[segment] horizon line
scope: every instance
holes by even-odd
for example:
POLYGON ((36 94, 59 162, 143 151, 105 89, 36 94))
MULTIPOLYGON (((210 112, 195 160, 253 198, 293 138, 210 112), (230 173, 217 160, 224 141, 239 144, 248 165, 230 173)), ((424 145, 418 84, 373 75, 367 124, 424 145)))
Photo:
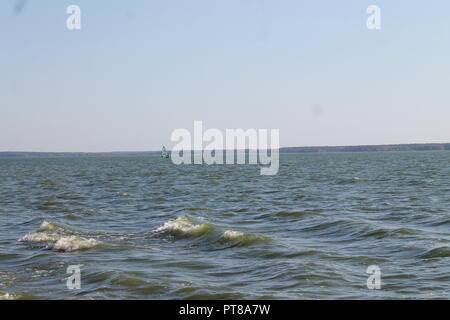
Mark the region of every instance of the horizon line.
MULTIPOLYGON (((343 145, 331 145, 299 146, 293 146, 274 148, 280 150, 284 149, 301 148, 340 148, 363 147, 380 147, 399 146, 403 146, 436 145, 445 145, 450 144, 450 142, 432 142, 430 143, 405 143, 383 144, 365 144, 343 145)), ((77 154, 90 154, 125 153, 140 153, 157 152, 161 152, 161 150, 135 150, 133 151, 0 151, 0 153, 54 153, 77 154)), ((203 151, 206 149, 190 149, 185 151, 203 151)), ((237 149, 240 150, 259 150, 257 149, 249 149, 237 149)), ((221 149, 223 151, 234 150, 232 149, 221 149)), ((271 150, 271 148, 267 148, 267 150, 271 150)))

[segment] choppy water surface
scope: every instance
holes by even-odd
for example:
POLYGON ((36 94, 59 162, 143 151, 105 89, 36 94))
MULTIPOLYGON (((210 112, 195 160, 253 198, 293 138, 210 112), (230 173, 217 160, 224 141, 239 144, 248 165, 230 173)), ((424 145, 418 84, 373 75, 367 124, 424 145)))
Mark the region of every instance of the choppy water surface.
POLYGON ((307 299, 450 298, 450 152, 416 152, 412 153, 282 154, 280 173, 276 176, 259 176, 259 167, 238 165, 218 166, 196 165, 177 166, 159 156, 102 158, 0 159, 0 298, 71 298, 196 299, 307 299), (66 286, 68 265, 81 265, 81 290, 68 290, 66 286), (382 274, 382 290, 367 290, 368 265, 380 266, 382 274))

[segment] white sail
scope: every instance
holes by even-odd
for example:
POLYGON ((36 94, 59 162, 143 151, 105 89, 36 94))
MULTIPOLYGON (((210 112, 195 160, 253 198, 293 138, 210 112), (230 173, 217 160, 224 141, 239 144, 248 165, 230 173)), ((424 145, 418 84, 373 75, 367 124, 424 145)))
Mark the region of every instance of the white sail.
POLYGON ((164 145, 162 148, 162 152, 161 157, 164 158, 169 158, 169 154, 166 150, 166 148, 164 145))

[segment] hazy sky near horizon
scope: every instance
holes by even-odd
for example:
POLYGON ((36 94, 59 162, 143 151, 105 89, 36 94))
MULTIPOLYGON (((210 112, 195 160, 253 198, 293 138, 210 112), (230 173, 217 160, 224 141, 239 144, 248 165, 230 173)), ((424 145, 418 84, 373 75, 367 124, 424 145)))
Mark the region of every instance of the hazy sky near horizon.
POLYGON ((49 0, 25 1, 22 10, 15 10, 18 0, 0 2, 0 151, 121 151, 158 150, 164 144, 171 147, 170 134, 177 128, 193 129, 193 120, 202 120, 205 128, 279 128, 281 146, 341 145, 450 142, 450 1, 364 0, 331 1, 270 0, 98 1, 82 0, 60 1, 49 0), (66 27, 66 8, 72 4, 80 5, 82 30, 69 31, 66 27), (366 29, 367 8, 370 4, 381 7, 382 29, 377 31, 366 29))

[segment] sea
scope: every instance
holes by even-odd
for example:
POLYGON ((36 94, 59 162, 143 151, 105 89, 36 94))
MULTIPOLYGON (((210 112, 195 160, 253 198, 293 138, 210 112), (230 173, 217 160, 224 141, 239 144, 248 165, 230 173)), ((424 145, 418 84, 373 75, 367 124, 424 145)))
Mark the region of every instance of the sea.
POLYGON ((388 152, 280 154, 280 169, 276 176, 263 176, 258 165, 176 165, 158 155, 141 156, 37 158, 0 158, 0 299, 370 299, 450 299, 450 151, 428 152, 388 152))

